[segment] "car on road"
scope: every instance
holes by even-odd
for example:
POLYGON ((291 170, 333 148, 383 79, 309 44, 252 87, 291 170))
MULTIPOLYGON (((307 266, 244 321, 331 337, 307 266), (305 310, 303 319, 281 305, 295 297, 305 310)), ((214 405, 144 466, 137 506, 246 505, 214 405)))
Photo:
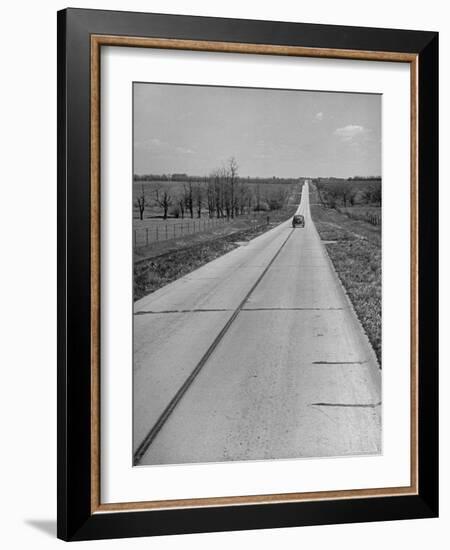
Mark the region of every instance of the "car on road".
POLYGON ((293 228, 298 227, 304 227, 305 225, 305 220, 303 215, 295 214, 292 220, 292 226, 293 228))

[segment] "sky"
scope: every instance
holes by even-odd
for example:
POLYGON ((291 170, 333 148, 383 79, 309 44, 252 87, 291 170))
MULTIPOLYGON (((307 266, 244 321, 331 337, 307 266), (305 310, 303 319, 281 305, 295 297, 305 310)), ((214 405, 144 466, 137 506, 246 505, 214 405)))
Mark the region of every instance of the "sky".
POLYGON ((201 176, 209 174, 234 156, 238 164, 240 176, 281 177, 326 177, 377 176, 381 175, 381 95, 289 90, 278 90, 141 83, 134 83, 134 174, 161 174, 184 173, 201 176))

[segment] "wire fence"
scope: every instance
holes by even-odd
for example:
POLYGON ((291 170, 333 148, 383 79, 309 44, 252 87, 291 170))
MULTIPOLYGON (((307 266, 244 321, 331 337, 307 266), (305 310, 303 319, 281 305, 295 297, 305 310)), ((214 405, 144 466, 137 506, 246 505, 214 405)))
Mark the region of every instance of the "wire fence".
POLYGON ((374 214, 366 212, 367 213, 357 213, 357 214, 347 211, 345 212, 344 212, 349 218, 357 220, 365 221, 375 226, 377 226, 381 225, 381 215, 379 214, 374 214))
POLYGON ((365 221, 375 226, 381 225, 382 221, 381 214, 375 213, 370 212, 366 210, 364 211, 359 210, 353 211, 349 208, 336 208, 337 211, 343 214, 352 219, 361 221, 365 221))
POLYGON ((381 225, 381 215, 369 214, 367 216, 367 221, 373 225, 377 226, 380 225, 381 225))
POLYGON ((133 229, 133 242, 134 248, 138 248, 143 247, 155 242, 164 241, 178 238, 203 231, 209 230, 216 227, 223 226, 230 221, 226 218, 205 218, 201 219, 193 219, 180 221, 150 222, 146 226, 138 227, 133 229))

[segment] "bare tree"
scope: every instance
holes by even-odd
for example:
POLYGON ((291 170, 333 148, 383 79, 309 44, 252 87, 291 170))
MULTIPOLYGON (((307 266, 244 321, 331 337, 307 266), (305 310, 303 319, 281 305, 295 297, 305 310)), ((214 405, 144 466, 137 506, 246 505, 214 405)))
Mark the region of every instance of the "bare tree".
POLYGON ((317 180, 315 183, 315 185, 319 198, 320 202, 324 207, 325 205, 325 201, 323 195, 323 187, 322 183, 317 180))
POLYGON ((371 189, 371 201, 381 206, 382 197, 381 182, 379 184, 375 184, 371 189))
POLYGON ((231 217, 234 218, 236 208, 235 191, 235 187, 237 182, 238 176, 238 165, 236 160, 233 155, 228 161, 227 165, 227 169, 230 187, 230 199, 231 217))
POLYGON ((143 216, 145 211, 145 207, 148 206, 145 193, 144 185, 142 183, 141 187, 141 191, 137 197, 135 201, 135 206, 137 206, 139 210, 140 220, 143 220, 143 216))
POLYGON ((338 192, 335 186, 321 186, 320 187, 322 190, 320 194, 322 202, 329 208, 335 208, 338 202, 338 192))
POLYGON ((379 184, 378 182, 366 188, 362 194, 363 199, 367 204, 374 203, 381 206, 382 195, 381 188, 381 181, 379 184))
POLYGON ((238 190, 237 211, 237 215, 243 215, 245 212, 245 208, 247 204, 247 198, 248 194, 249 194, 247 185, 241 180, 238 186, 238 190))
POLYGON ((346 206, 350 198, 350 186, 346 182, 340 181, 335 181, 322 186, 322 198, 326 203, 329 208, 335 208, 340 203, 346 206))
POLYGON ((355 188, 351 188, 349 199, 350 204, 352 207, 355 206, 357 197, 358 197, 358 193, 356 189, 355 188))
POLYGON ((277 210, 282 208, 287 198, 286 195, 286 191, 283 189, 275 189, 277 188, 269 190, 266 194, 266 201, 270 210, 277 210))
POLYGON ((252 195, 249 190, 247 198, 247 214, 250 214, 252 206, 252 195))
POLYGON ((251 197, 248 185, 243 180, 238 177, 238 165, 235 158, 231 157, 220 169, 213 171, 205 182, 204 189, 195 188, 195 203, 197 207, 197 212, 200 217, 201 209, 199 205, 199 193, 202 192, 202 205, 207 204, 210 218, 215 214, 217 218, 221 218, 225 216, 229 219, 244 214, 246 206, 250 209, 251 201, 251 197))
POLYGON ((170 206, 171 206, 173 201, 171 196, 168 192, 167 190, 163 190, 161 193, 159 188, 156 188, 155 193, 155 201, 163 210, 163 219, 167 219, 168 210, 170 206))
POLYGON ((230 173, 227 167, 223 167, 221 170, 221 184, 222 194, 223 206, 227 219, 228 220, 233 217, 233 187, 231 181, 230 173))
POLYGON ((182 196, 177 198, 177 203, 182 220, 185 216, 185 205, 184 196, 182 196))
POLYGON ((224 217, 225 213, 226 195, 226 172, 223 167, 213 172, 212 176, 214 188, 215 204, 216 217, 220 218, 224 217))
POLYGON ((335 190, 336 188, 337 195, 342 202, 345 208, 346 207, 347 207, 348 202, 349 202, 353 192, 352 188, 352 184, 351 184, 347 182, 342 182, 335 185, 335 190))
POLYGON ((193 218, 194 216, 194 211, 193 190, 193 186, 191 181, 189 180, 188 182, 183 184, 184 198, 184 199, 186 210, 188 210, 190 214, 190 217, 193 218))
POLYGON ((256 188, 256 204, 255 209, 256 211, 260 211, 261 209, 261 196, 260 183, 257 183, 256 188))
POLYGON ((206 198, 208 210, 209 218, 212 218, 214 215, 216 200, 215 192, 214 177, 212 173, 207 181, 206 192, 206 198))
POLYGON ((199 218, 201 218, 201 215, 203 203, 203 190, 202 186, 200 182, 199 182, 194 186, 193 193, 193 201, 195 204, 198 219, 199 218))

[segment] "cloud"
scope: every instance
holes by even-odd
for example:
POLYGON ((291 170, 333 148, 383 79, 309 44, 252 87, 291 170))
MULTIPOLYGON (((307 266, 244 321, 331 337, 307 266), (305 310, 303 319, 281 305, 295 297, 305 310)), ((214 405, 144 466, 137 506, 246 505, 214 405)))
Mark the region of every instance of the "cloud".
POLYGON ((258 160, 262 160, 269 159, 273 158, 273 155, 271 153, 267 152, 255 152, 255 153, 251 155, 251 158, 258 160))
POLYGON ((183 147, 176 147, 176 152, 183 155, 190 155, 195 154, 195 151, 191 149, 183 147))
POLYGON ((141 150, 155 155, 162 156, 166 156, 170 154, 187 155, 192 155, 197 152, 187 147, 177 146, 171 145, 167 142, 155 137, 156 138, 151 138, 135 143, 136 150, 141 150))
POLYGON ((317 114, 316 112, 315 119, 317 121, 322 121, 324 116, 323 112, 318 112, 317 114))
POLYGON ((164 143, 158 138, 151 138, 149 141, 150 144, 154 146, 160 146, 164 143))
POLYGON ((158 138, 150 138, 145 140, 141 141, 135 143, 135 148, 138 149, 151 152, 158 152, 167 147, 167 143, 163 141, 158 138))
POLYGON ((346 142, 350 142, 357 138, 365 135, 369 131, 361 125, 348 125, 344 127, 338 128, 334 131, 334 135, 341 139, 342 141, 346 142))

